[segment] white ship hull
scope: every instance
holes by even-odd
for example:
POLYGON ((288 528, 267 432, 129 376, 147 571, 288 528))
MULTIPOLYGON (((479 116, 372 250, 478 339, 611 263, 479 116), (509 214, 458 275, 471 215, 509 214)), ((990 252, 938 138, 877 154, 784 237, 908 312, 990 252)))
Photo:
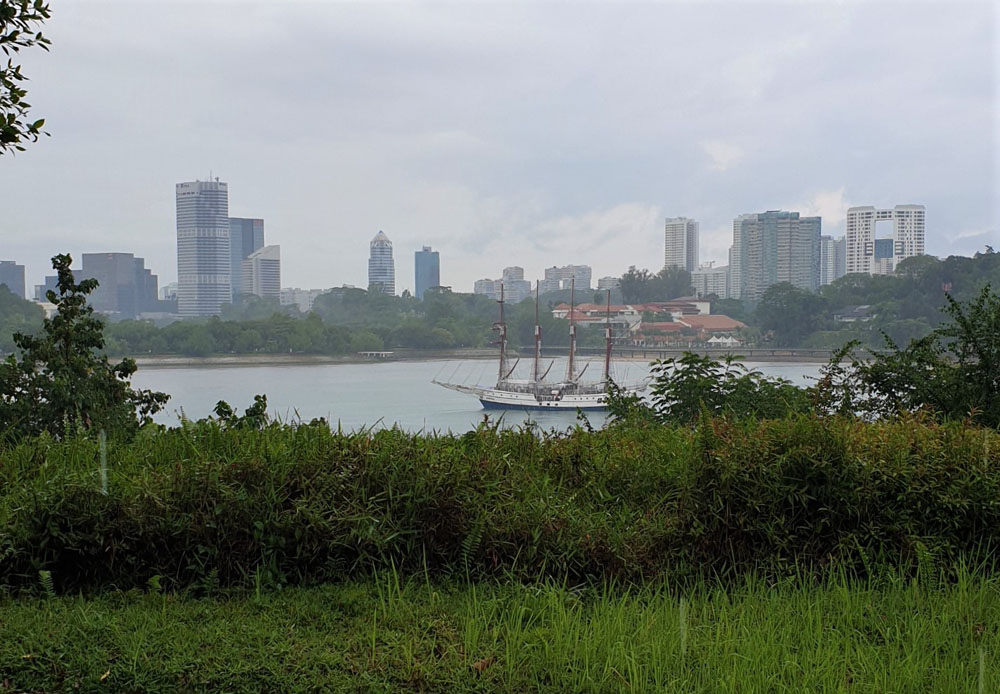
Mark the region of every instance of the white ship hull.
MULTIPOLYGON (((476 396, 485 409, 542 410, 607 410, 608 395, 607 391, 576 393, 510 390, 447 383, 434 380, 435 383, 449 389, 476 396)), ((628 392, 639 392, 645 388, 645 383, 624 389, 628 392)))

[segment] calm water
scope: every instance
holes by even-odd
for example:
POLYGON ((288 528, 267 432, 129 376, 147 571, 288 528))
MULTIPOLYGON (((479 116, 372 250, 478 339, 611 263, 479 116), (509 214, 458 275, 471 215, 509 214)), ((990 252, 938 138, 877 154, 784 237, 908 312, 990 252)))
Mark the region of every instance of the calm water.
MULTIPOLYGON (((396 424, 407 430, 466 432, 482 421, 485 412, 476 398, 447 390, 430 382, 433 378, 472 385, 496 383, 496 362, 487 360, 471 361, 440 360, 352 364, 215 366, 207 367, 141 367, 134 379, 134 386, 167 392, 172 396, 166 411, 157 415, 157 421, 168 425, 177 423, 182 409, 186 417, 196 419, 209 415, 216 402, 223 399, 241 411, 252 403, 254 394, 266 393, 271 413, 286 420, 324 417, 350 431, 364 426, 389 427, 396 424)), ((797 384, 807 384, 819 374, 820 364, 782 363, 748 363, 766 375, 784 377, 797 384)), ((563 429, 576 423, 576 413, 535 412, 531 413, 503 412, 504 423, 519 424, 530 418, 545 429, 563 429)), ((648 366, 642 362, 617 363, 615 377, 620 382, 637 382, 648 374, 648 366)), ((595 363, 586 371, 585 380, 600 378, 600 365, 595 363)), ((593 426, 603 425, 604 415, 589 412, 588 417, 593 426)), ((560 373, 565 367, 557 361, 551 373, 560 373)))

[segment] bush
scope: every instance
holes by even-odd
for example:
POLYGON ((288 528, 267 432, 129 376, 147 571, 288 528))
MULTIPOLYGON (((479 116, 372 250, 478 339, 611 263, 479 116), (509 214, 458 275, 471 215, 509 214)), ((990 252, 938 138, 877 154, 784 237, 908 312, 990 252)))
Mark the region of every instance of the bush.
POLYGON ((939 425, 920 417, 869 425, 854 419, 799 416, 781 420, 736 422, 703 417, 697 427, 617 428, 540 436, 529 430, 505 431, 485 426, 461 436, 422 436, 395 430, 349 434, 332 433, 326 424, 253 427, 204 422, 164 431, 144 430, 134 443, 110 443, 108 492, 100 491, 98 443, 80 437, 58 442, 42 437, 2 450, 0 463, 0 586, 37 586, 39 570, 51 571, 57 590, 141 587, 158 575, 166 585, 207 591, 222 586, 309 584, 390 569, 443 576, 635 582, 822 571, 834 566, 861 573, 940 562, 950 566, 989 552, 1000 539, 1000 433, 956 424, 939 425))

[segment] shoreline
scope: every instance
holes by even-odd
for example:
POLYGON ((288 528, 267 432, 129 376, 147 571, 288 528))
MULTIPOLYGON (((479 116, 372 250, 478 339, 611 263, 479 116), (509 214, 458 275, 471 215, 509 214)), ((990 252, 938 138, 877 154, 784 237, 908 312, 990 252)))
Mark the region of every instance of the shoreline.
MULTIPOLYGON (((457 350, 398 350, 383 358, 363 357, 355 354, 338 356, 306 354, 232 354, 198 357, 178 355, 150 355, 133 357, 138 367, 156 369, 202 367, 295 366, 379 363, 406 361, 464 360, 485 360, 496 359, 497 353, 495 349, 461 349, 457 350)), ((831 352, 823 350, 766 349, 750 349, 734 352, 723 350, 689 350, 700 355, 721 358, 733 352, 743 357, 738 361, 752 363, 811 363, 824 364, 828 362, 831 352)), ((640 347, 623 349, 614 353, 614 360, 624 362, 649 362, 659 359, 678 357, 686 350, 667 350, 645 349, 640 347)), ((548 358, 566 356, 555 350, 546 350, 542 357, 548 358)), ((579 357, 595 357, 587 350, 580 350, 579 357)))

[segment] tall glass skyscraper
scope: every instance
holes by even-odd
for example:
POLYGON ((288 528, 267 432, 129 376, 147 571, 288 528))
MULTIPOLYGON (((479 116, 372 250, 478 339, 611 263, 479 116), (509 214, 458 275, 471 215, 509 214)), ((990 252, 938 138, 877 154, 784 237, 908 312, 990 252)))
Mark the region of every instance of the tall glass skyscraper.
MULTIPOLYGON (((821 217, 800 217, 799 212, 769 211, 764 213, 743 215, 734 220, 734 251, 730 260, 737 263, 739 281, 738 298, 754 302, 759 300, 768 287, 784 281, 805 290, 816 291, 820 283, 821 217)), ((731 264, 731 281, 733 277, 731 264)))
POLYGON ((432 287, 440 286, 440 274, 439 253, 432 250, 430 246, 424 246, 421 251, 415 251, 415 295, 417 299, 422 300, 426 290, 432 287))
POLYGON ((178 279, 178 313, 182 316, 218 315, 222 304, 232 302, 231 274, 230 225, 228 214, 228 185, 216 179, 212 181, 195 181, 176 184, 176 212, 178 279))
POLYGON ((395 295, 395 281, 394 262, 392 252, 392 243, 383 231, 379 231, 370 243, 370 255, 368 263, 368 283, 370 291, 380 291, 386 294, 395 295))
POLYGON ((229 217, 231 265, 231 283, 233 300, 242 290, 242 272, 243 262, 253 253, 264 247, 264 220, 253 218, 235 218, 229 217))

